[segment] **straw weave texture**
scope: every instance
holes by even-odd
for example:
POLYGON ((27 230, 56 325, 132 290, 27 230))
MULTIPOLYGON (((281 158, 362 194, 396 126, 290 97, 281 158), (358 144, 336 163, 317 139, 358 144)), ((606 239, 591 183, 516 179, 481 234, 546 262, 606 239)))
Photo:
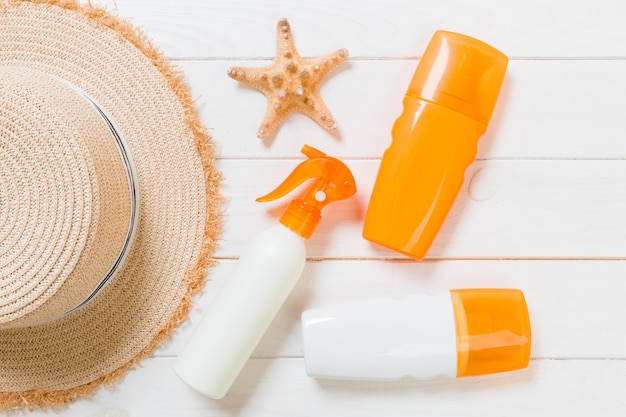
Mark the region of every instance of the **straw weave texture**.
POLYGON ((53 319, 79 305, 98 285, 121 253, 130 227, 131 210, 130 205, 131 194, 126 172, 112 134, 102 118, 87 100, 67 85, 45 74, 24 68, 0 67, 0 158, 7 197, 0 209, 0 269, 0 327, 12 327, 36 324, 53 319))
MULTIPOLYGON (((188 89, 181 77, 134 27, 100 9, 70 1, 11 1, 0 6, 0 67, 28 68, 67 80, 87 93, 109 113, 127 140, 137 169, 141 199, 138 230, 130 254, 120 274, 87 306, 64 318, 39 326, 0 330, 0 408, 45 407, 64 403, 93 392, 98 386, 114 382, 171 335, 172 330, 187 317, 193 295, 201 288, 220 229, 219 174, 213 168, 213 151, 206 131, 197 118, 188 89)), ((0 208, 12 197, 20 185, 11 180, 16 175, 0 153, 0 208)), ((90 245, 81 222, 63 225, 76 235, 75 246, 90 245)), ((66 177, 52 177, 45 166, 40 174, 57 187, 74 187, 66 177)), ((38 145, 23 145, 19 153, 28 159, 38 145)), ((13 214, 0 209, 0 230, 13 214)), ((93 196, 83 195, 80 204, 94 204, 93 196)), ((93 194, 97 184, 82 185, 93 194)), ((50 193, 41 199, 50 201, 50 193)), ((82 181, 90 176, 81 174, 82 181)))

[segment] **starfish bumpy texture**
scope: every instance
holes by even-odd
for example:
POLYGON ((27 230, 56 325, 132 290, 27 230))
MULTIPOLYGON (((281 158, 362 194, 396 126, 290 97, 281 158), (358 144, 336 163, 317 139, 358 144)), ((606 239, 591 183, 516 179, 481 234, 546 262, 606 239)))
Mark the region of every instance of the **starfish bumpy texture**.
POLYGON ((341 49, 321 57, 309 59, 303 59, 296 50, 289 23, 286 19, 281 19, 277 25, 277 46, 276 57, 271 65, 259 68, 239 67, 229 68, 228 75, 235 80, 261 91, 267 98, 268 102, 266 113, 257 134, 259 138, 264 139, 269 137, 289 114, 296 111, 304 114, 329 131, 336 130, 336 123, 331 113, 320 97, 319 90, 320 85, 324 78, 348 57, 347 49, 341 49))

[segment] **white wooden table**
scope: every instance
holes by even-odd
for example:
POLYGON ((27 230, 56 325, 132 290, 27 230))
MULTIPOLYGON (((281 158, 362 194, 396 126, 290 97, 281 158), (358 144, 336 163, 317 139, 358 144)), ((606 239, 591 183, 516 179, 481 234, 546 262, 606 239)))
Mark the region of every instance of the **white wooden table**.
POLYGON ((626 407, 626 3, 619 0, 498 1, 494 0, 325 0, 305 1, 99 0, 140 27, 186 73, 204 123, 211 127, 224 177, 223 192, 228 199, 218 265, 209 272, 211 279, 188 321, 170 341, 120 383, 58 411, 61 416, 134 417, 179 416, 344 416, 624 416, 626 407), (533 326, 532 361, 528 370, 494 376, 425 382, 406 380, 388 383, 318 381, 305 376, 299 315, 304 309, 368 297, 486 286, 520 288, 525 292, 533 326), (503 91, 488 133, 480 140, 477 160, 468 168, 465 184, 426 261, 416 262, 366 242, 359 234, 381 154, 390 142, 390 128, 401 110, 401 100, 419 58, 434 30, 443 29, 469 34, 495 46, 511 58, 503 91), (252 235, 272 225, 289 199, 267 204, 254 203, 254 199, 274 188, 303 157, 298 152, 305 142, 343 160, 352 168, 359 187, 354 198, 328 207, 322 224, 308 245, 310 260, 298 285, 224 401, 208 400, 189 389, 172 373, 174 359, 252 235), (263 95, 226 77, 229 66, 264 66, 274 58, 275 24, 282 16, 289 19, 299 53, 312 58, 345 46, 351 58, 323 84, 321 94, 340 126, 334 137, 300 114, 290 116, 272 141, 264 143, 254 137, 267 103, 263 95))

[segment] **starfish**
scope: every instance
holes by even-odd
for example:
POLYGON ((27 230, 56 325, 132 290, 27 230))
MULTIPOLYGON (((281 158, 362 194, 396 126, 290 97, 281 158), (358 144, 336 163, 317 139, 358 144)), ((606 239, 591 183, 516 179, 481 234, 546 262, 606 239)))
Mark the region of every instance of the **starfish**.
POLYGON ((260 139, 266 139, 272 134, 289 114, 296 111, 304 114, 328 131, 336 130, 336 123, 330 111, 321 98, 319 91, 320 85, 324 78, 348 57, 348 51, 343 48, 322 57, 307 59, 302 58, 296 50, 289 23, 286 19, 281 19, 277 25, 277 41, 276 56, 273 63, 269 66, 256 68, 242 67, 233 67, 229 69, 228 74, 231 78, 260 91, 267 97, 268 102, 265 115, 257 134, 260 139))

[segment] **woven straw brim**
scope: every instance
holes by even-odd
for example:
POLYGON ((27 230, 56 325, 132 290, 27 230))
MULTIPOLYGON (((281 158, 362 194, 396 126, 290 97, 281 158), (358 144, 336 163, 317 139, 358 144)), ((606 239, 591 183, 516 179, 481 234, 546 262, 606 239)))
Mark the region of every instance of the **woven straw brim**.
POLYGON ((180 73, 174 70, 141 34, 129 24, 91 5, 81 5, 73 1, 12 1, 0 5, 0 66, 31 68, 66 80, 86 92, 109 114, 125 137, 136 165, 141 196, 139 223, 134 243, 123 269, 95 300, 75 313, 54 322, 29 328, 0 330, 0 409, 45 407, 69 402, 119 378, 170 336, 173 329, 187 317, 192 297, 201 288, 220 228, 219 203, 219 175, 213 168, 213 152, 206 132, 194 112, 190 95, 180 73))

